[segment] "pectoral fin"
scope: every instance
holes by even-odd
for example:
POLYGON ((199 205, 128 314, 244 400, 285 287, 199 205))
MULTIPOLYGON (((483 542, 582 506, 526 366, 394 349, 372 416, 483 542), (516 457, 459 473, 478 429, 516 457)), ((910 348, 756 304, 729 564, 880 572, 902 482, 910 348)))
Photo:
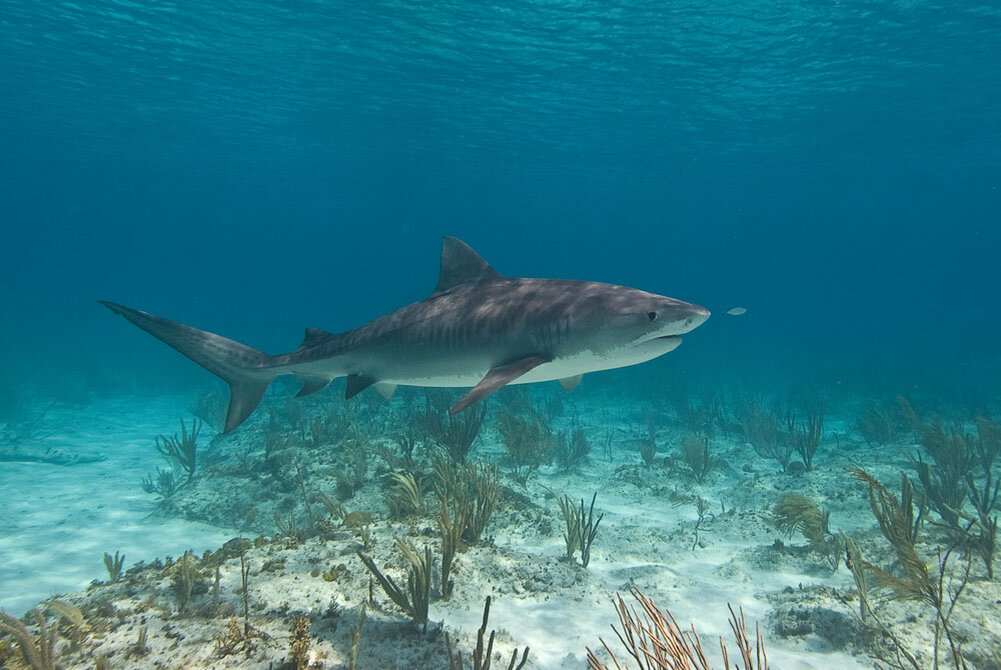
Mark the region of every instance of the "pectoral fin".
POLYGON ((560 379, 559 382, 563 390, 567 392, 573 391, 575 389, 580 385, 582 378, 582 374, 572 376, 560 379))
POLYGON ((492 368, 479 383, 458 401, 453 406, 450 410, 450 414, 455 414, 459 412, 540 365, 549 361, 549 359, 541 356, 528 356, 512 363, 492 368))

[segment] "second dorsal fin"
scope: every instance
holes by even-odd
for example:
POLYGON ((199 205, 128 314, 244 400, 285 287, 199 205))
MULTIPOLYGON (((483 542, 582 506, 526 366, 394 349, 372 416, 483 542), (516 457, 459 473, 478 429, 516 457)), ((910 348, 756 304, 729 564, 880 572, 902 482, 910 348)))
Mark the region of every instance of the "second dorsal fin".
POLYGON ((455 237, 445 237, 442 244, 440 274, 438 283, 435 289, 435 293, 445 291, 463 283, 494 280, 502 277, 493 268, 468 245, 455 237))
POLYGON ((312 328, 306 328, 304 338, 300 348, 314 346, 327 339, 334 336, 332 334, 320 329, 312 328))

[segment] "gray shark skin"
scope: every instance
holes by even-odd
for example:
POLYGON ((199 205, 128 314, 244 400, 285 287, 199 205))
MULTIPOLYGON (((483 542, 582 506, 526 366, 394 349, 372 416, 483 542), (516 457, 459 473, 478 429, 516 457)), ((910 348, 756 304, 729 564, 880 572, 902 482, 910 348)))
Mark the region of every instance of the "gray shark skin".
POLYGON ((451 408, 453 415, 505 385, 558 380, 567 391, 575 388, 584 373, 639 364, 674 350, 681 342, 680 336, 707 321, 710 311, 697 305, 627 287, 589 281, 503 277, 462 241, 448 236, 443 240, 440 278, 434 292, 424 300, 403 307, 340 335, 309 328, 299 349, 275 357, 232 340, 110 302, 101 303, 229 383, 231 394, 224 432, 231 432, 253 412, 271 382, 279 375, 295 375, 303 382, 299 397, 317 392, 337 377, 347 377, 347 399, 373 384, 387 398, 398 385, 438 387, 474 387, 451 408))

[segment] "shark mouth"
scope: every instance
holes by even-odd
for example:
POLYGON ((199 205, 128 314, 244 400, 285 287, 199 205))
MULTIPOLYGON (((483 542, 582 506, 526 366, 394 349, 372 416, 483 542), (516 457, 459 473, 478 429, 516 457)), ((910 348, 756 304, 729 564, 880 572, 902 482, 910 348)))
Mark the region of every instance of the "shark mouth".
POLYGON ((681 341, 681 335, 664 335, 662 336, 653 336, 638 340, 634 342, 634 346, 641 345, 657 341, 665 342, 675 342, 677 346, 681 341))

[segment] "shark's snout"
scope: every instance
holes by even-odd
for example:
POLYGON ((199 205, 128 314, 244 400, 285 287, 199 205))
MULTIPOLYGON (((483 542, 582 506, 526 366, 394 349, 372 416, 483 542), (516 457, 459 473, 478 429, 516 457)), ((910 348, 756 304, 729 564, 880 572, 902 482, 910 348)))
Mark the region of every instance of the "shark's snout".
POLYGON ((673 329, 676 334, 683 334, 692 331, 703 323, 709 318, 710 314, 709 310, 698 305, 690 304, 685 304, 683 308, 677 310, 673 322, 673 329))
POLYGON ((692 305, 692 310, 689 316, 685 320, 686 324, 690 325, 689 330, 696 328, 705 322, 710 316, 710 311, 703 307, 696 305, 692 305))

